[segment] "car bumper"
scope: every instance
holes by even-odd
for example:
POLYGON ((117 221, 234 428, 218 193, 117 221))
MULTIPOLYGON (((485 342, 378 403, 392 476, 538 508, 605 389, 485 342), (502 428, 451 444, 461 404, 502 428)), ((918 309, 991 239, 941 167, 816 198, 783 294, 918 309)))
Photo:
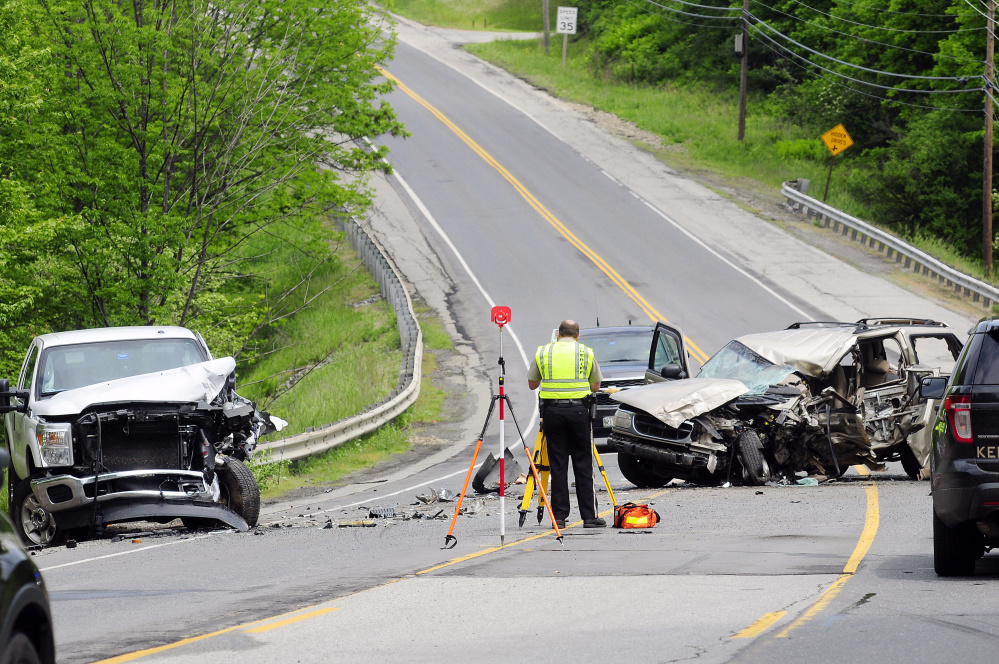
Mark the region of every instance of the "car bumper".
POLYGON ((41 478, 31 482, 32 491, 41 506, 47 511, 55 513, 93 504, 98 487, 101 492, 96 495, 96 502, 103 503, 123 501, 210 502, 217 500, 217 485, 210 485, 206 483, 203 473, 196 471, 168 470, 131 470, 84 477, 65 475, 41 478))
POLYGON ((980 469, 974 460, 956 459, 946 472, 938 473, 931 479, 933 488, 932 494, 934 511, 944 524, 952 528, 961 523, 972 521, 983 524, 990 524, 999 530, 999 472, 991 472, 980 469))

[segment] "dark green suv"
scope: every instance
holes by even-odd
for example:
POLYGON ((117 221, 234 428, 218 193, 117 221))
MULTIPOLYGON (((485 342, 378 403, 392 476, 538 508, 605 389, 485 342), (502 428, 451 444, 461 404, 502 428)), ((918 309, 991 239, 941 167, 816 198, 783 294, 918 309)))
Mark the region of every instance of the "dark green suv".
POLYGON ((999 319, 988 318, 978 323, 959 357, 951 378, 931 377, 922 379, 920 390, 925 398, 943 398, 933 429, 930 461, 933 507, 934 567, 937 574, 943 576, 974 575, 976 562, 986 551, 999 546, 999 319))

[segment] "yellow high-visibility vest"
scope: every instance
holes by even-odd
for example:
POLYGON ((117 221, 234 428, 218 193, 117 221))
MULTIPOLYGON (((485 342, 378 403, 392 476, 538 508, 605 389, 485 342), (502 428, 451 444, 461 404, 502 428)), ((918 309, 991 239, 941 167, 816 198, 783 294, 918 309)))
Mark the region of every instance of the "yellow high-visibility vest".
POLYGON ((591 348, 569 338, 538 347, 536 354, 536 361, 542 377, 539 396, 543 399, 573 399, 586 397, 591 394, 588 377, 594 361, 591 348))

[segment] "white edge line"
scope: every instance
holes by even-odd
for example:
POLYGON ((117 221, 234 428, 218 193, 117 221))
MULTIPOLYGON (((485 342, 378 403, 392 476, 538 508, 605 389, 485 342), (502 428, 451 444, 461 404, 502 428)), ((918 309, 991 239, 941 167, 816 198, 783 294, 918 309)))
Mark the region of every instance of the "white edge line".
MULTIPOLYGON (((494 301, 484 288, 463 257, 445 232, 436 221, 432 214, 419 197, 397 170, 393 168, 393 175, 404 189, 417 207, 455 256, 490 307, 496 306, 494 301)), ((525 368, 530 366, 528 358, 520 341, 511 324, 506 326, 511 338, 514 342, 523 361, 525 368)), ((530 420, 524 431, 529 432, 533 430, 538 416, 537 400, 534 400, 534 406, 530 420)))
POLYGON ((718 252, 651 203, 636 194, 639 199, 650 209, 682 233, 727 265, 749 279, 775 298, 810 321, 814 320, 813 317, 765 284, 759 279, 723 256, 718 252))
POLYGON ((99 560, 126 555, 157 548, 203 539, 222 533, 234 532, 236 531, 222 531, 219 533, 210 533, 194 537, 156 544, 105 555, 70 562, 42 568, 38 568, 40 572, 46 572, 57 569, 99 560))

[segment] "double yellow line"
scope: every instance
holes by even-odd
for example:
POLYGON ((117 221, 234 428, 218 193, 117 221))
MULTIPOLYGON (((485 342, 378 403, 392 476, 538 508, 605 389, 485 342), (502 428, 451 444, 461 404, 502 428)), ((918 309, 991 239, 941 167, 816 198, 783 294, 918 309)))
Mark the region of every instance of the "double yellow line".
MULTIPOLYGON (((634 301, 651 320, 669 322, 666 318, 653 307, 611 266, 599 255, 585 244, 554 215, 521 183, 502 165, 445 115, 388 71, 379 67, 379 71, 387 78, 391 80, 406 94, 431 113, 513 186, 513 187, 533 209, 562 235, 568 242, 585 256, 634 301)), ((707 356, 690 338, 685 336, 686 345, 697 360, 702 364, 707 360, 707 356)))

